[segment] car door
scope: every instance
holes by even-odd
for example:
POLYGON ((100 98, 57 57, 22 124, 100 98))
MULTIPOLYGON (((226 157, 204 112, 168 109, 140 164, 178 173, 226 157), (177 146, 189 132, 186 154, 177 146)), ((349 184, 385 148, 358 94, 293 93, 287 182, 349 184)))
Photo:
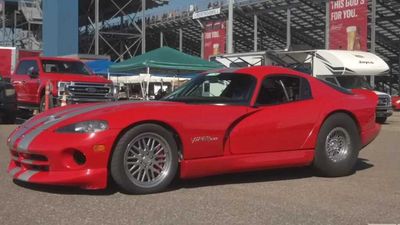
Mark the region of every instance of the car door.
POLYGON ((303 146, 306 140, 310 135, 319 114, 318 106, 312 96, 311 89, 307 79, 293 75, 275 75, 267 76, 263 81, 257 99, 256 106, 251 114, 237 125, 231 132, 230 141, 230 149, 233 154, 266 153, 267 152, 288 151, 306 148, 308 146, 303 146))
POLYGON ((235 105, 201 104, 188 104, 181 110, 186 112, 180 116, 179 120, 188 122, 181 123, 185 132, 181 134, 182 141, 189 151, 185 151, 185 159, 191 159, 211 157, 222 156, 227 146, 227 142, 226 135, 232 125, 242 116, 248 112, 248 106, 235 105))
POLYGON ((25 84, 27 91, 28 98, 29 102, 34 103, 40 103, 40 94, 38 93, 40 85, 40 76, 39 69, 38 65, 37 60, 29 60, 28 63, 28 69, 26 73, 28 74, 28 76, 25 84), (35 76, 30 76, 29 72, 34 72, 38 74, 35 76))
POLYGON ((225 150, 228 150, 227 134, 240 118, 248 112, 251 99, 257 80, 252 75, 228 73, 210 73, 193 78, 189 83, 170 96, 166 97, 166 100, 171 99, 175 101, 186 102, 175 109, 179 113, 170 117, 175 117, 176 123, 180 124, 183 131, 180 135, 183 143, 183 147, 187 149, 185 152, 185 159, 191 159, 211 157, 222 156, 225 150))
POLYGON ((29 91, 26 85, 26 83, 29 79, 28 73, 28 69, 30 64, 30 60, 23 60, 18 64, 17 68, 12 77, 12 81, 11 81, 16 90, 17 94, 17 98, 18 102, 29 102, 29 91))

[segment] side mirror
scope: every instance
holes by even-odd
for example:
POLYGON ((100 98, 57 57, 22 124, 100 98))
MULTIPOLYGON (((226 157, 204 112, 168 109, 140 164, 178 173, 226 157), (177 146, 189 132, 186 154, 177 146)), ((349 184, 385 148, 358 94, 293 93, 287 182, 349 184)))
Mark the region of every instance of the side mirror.
POLYGON ((32 79, 37 78, 38 78, 39 74, 39 71, 33 67, 30 67, 28 70, 28 74, 32 79))

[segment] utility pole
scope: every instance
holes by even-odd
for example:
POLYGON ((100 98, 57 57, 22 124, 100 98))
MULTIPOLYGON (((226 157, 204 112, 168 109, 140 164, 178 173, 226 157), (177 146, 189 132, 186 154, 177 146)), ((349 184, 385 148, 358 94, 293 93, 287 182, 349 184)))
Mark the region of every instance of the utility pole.
POLYGON ((227 53, 233 53, 233 8, 234 0, 228 0, 228 19, 227 36, 227 53))
POLYGON ((142 53, 143 55, 146 51, 146 20, 145 22, 146 18, 145 16, 146 4, 146 0, 142 0, 142 21, 141 28, 142 44, 142 53))
POLYGON ((99 29, 99 0, 95 0, 95 38, 95 55, 99 55, 99 34, 100 36, 99 29))

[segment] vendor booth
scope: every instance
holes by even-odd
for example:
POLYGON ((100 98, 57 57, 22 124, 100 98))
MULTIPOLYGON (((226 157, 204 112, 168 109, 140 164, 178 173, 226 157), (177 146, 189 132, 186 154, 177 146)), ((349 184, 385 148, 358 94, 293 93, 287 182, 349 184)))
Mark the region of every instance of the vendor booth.
POLYGON ((203 71, 221 68, 223 66, 213 62, 209 62, 198 57, 189 55, 168 47, 163 47, 125 61, 111 65, 109 70, 110 72, 110 79, 121 85, 121 95, 127 94, 120 98, 137 99, 156 99, 166 94, 190 79, 191 76, 186 76, 189 74, 195 74, 203 71))

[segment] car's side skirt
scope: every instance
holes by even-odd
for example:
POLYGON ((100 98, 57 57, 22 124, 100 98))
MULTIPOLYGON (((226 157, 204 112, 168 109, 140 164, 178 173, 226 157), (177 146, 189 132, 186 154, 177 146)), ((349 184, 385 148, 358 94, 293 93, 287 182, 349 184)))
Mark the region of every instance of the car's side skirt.
POLYGON ((251 171, 268 169, 290 167, 297 167, 310 165, 312 163, 314 156, 314 149, 307 150, 288 151, 264 153, 259 154, 237 155, 233 155, 218 157, 189 160, 185 160, 181 161, 180 173, 180 177, 184 179, 189 178, 203 177, 205 176, 229 173, 251 171))

